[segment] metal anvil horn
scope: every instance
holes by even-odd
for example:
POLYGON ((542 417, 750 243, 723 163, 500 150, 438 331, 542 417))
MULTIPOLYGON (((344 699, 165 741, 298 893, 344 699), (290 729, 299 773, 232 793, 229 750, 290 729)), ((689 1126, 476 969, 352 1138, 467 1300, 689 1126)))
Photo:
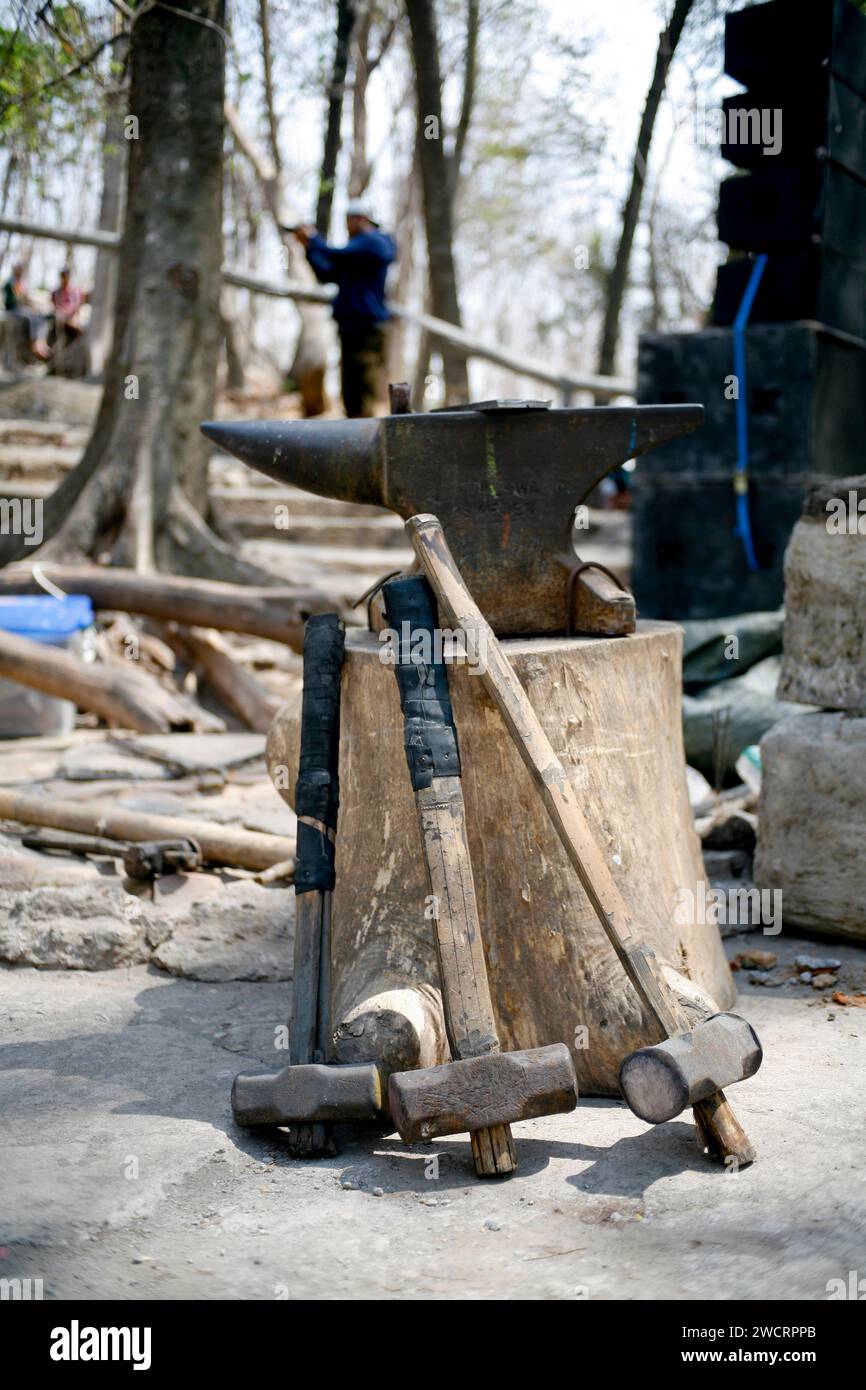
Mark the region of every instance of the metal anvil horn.
MULTIPOLYGON (((604 621, 577 621, 569 609, 580 586, 571 582, 580 560, 572 544, 575 510, 600 480, 627 460, 697 428, 704 418, 701 405, 550 409, 544 402, 494 402, 424 413, 347 420, 208 422, 201 427, 207 437, 257 470, 321 496, 387 507, 405 518, 427 511, 440 517, 460 571, 495 632, 501 636, 560 634, 568 630, 603 631, 604 621)), ((633 627, 634 600, 622 594, 633 627)))

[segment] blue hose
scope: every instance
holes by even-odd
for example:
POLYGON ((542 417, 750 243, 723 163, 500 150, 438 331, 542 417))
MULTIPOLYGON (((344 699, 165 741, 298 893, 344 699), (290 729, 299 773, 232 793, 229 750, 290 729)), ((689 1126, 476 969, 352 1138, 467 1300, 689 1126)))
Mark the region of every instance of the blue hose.
POLYGON ((737 453, 733 483, 736 496, 736 523, 733 533, 740 537, 749 569, 755 573, 760 570, 754 547, 748 497, 749 458, 745 347, 745 330, 768 258, 766 252, 757 256, 733 323, 733 342, 734 372, 737 380, 736 415, 737 453))

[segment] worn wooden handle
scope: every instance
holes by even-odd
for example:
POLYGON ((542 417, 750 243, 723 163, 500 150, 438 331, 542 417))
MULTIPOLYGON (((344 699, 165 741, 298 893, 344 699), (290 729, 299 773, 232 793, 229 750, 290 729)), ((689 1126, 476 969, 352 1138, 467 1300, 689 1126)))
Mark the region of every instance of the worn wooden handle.
MULTIPOLYGON (((485 960, 466 827, 456 736, 444 662, 435 657, 434 631, 437 621, 435 600, 426 581, 420 575, 393 581, 383 587, 388 620, 395 631, 409 630, 409 642, 399 639, 395 662, 404 718, 406 754, 413 786, 429 886, 434 906, 434 931, 447 1035, 453 1058, 461 1060, 500 1052, 485 960), (413 648, 423 635, 429 643, 426 659, 420 659, 413 648), (442 775, 444 769, 452 769, 455 775, 442 775)), ((518 1164, 509 1125, 499 1124, 470 1132, 477 1175, 496 1175, 513 1171, 518 1164)))
MULTIPOLYGON (((638 939, 630 915, 606 860, 582 812, 570 782, 526 694, 494 634, 472 598, 458 570, 437 517, 423 513, 406 521, 406 530, 449 624, 462 628, 477 657, 484 685, 496 704, 515 745, 538 788, 550 818, 605 933, 650 1015, 656 1020, 662 1037, 688 1031, 690 1022, 679 1000, 656 969, 654 953, 638 939)), ((703 1140, 714 1154, 726 1158, 733 1154, 741 1164, 752 1162, 755 1153, 721 1092, 696 1108, 696 1118, 703 1140)))
MULTIPOLYGON (((336 613, 311 616, 305 628, 304 665, 299 770, 295 792, 295 807, 298 818, 298 848, 295 881, 296 911, 293 981, 293 1011, 290 1032, 290 1060, 293 1065, 328 1061, 331 1049, 330 1004, 330 921, 331 891, 334 885, 335 844, 339 799, 340 686, 344 649, 344 626, 336 613)), ((288 1146, 295 1157, 312 1157, 336 1152, 328 1125, 317 1123, 292 1126, 288 1146)))

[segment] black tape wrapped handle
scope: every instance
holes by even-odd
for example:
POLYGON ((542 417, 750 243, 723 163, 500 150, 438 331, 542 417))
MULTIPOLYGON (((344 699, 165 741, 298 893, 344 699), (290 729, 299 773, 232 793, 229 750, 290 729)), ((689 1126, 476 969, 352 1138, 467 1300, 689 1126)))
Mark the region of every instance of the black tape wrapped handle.
POLYGON ((339 775, 340 688, 345 639, 344 626, 337 614, 312 615, 305 625, 303 686, 299 770, 295 791, 295 810, 298 818, 295 881, 296 895, 313 890, 333 891, 335 883, 335 837, 339 805, 339 775))
POLYGON ((413 789, 429 787, 435 777, 460 776, 460 760, 445 663, 441 660, 441 637, 434 594, 423 574, 391 580, 383 589, 387 622, 395 636, 395 667, 404 719, 404 743, 413 789))

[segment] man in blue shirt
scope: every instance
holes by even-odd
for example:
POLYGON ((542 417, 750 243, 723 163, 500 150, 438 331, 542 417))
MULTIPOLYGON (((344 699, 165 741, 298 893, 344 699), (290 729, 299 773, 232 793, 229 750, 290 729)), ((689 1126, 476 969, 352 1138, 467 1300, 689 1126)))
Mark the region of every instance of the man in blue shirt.
POLYGON ((339 288, 332 308, 341 342, 341 389, 346 416, 350 418, 374 416, 377 403, 383 398, 387 343, 386 326, 391 317, 385 301, 385 284, 388 267, 395 258, 395 241, 380 230, 365 202, 350 202, 347 214, 347 228, 349 239, 344 247, 330 246, 314 227, 302 226, 293 231, 305 248, 307 259, 320 283, 335 283, 339 288))

